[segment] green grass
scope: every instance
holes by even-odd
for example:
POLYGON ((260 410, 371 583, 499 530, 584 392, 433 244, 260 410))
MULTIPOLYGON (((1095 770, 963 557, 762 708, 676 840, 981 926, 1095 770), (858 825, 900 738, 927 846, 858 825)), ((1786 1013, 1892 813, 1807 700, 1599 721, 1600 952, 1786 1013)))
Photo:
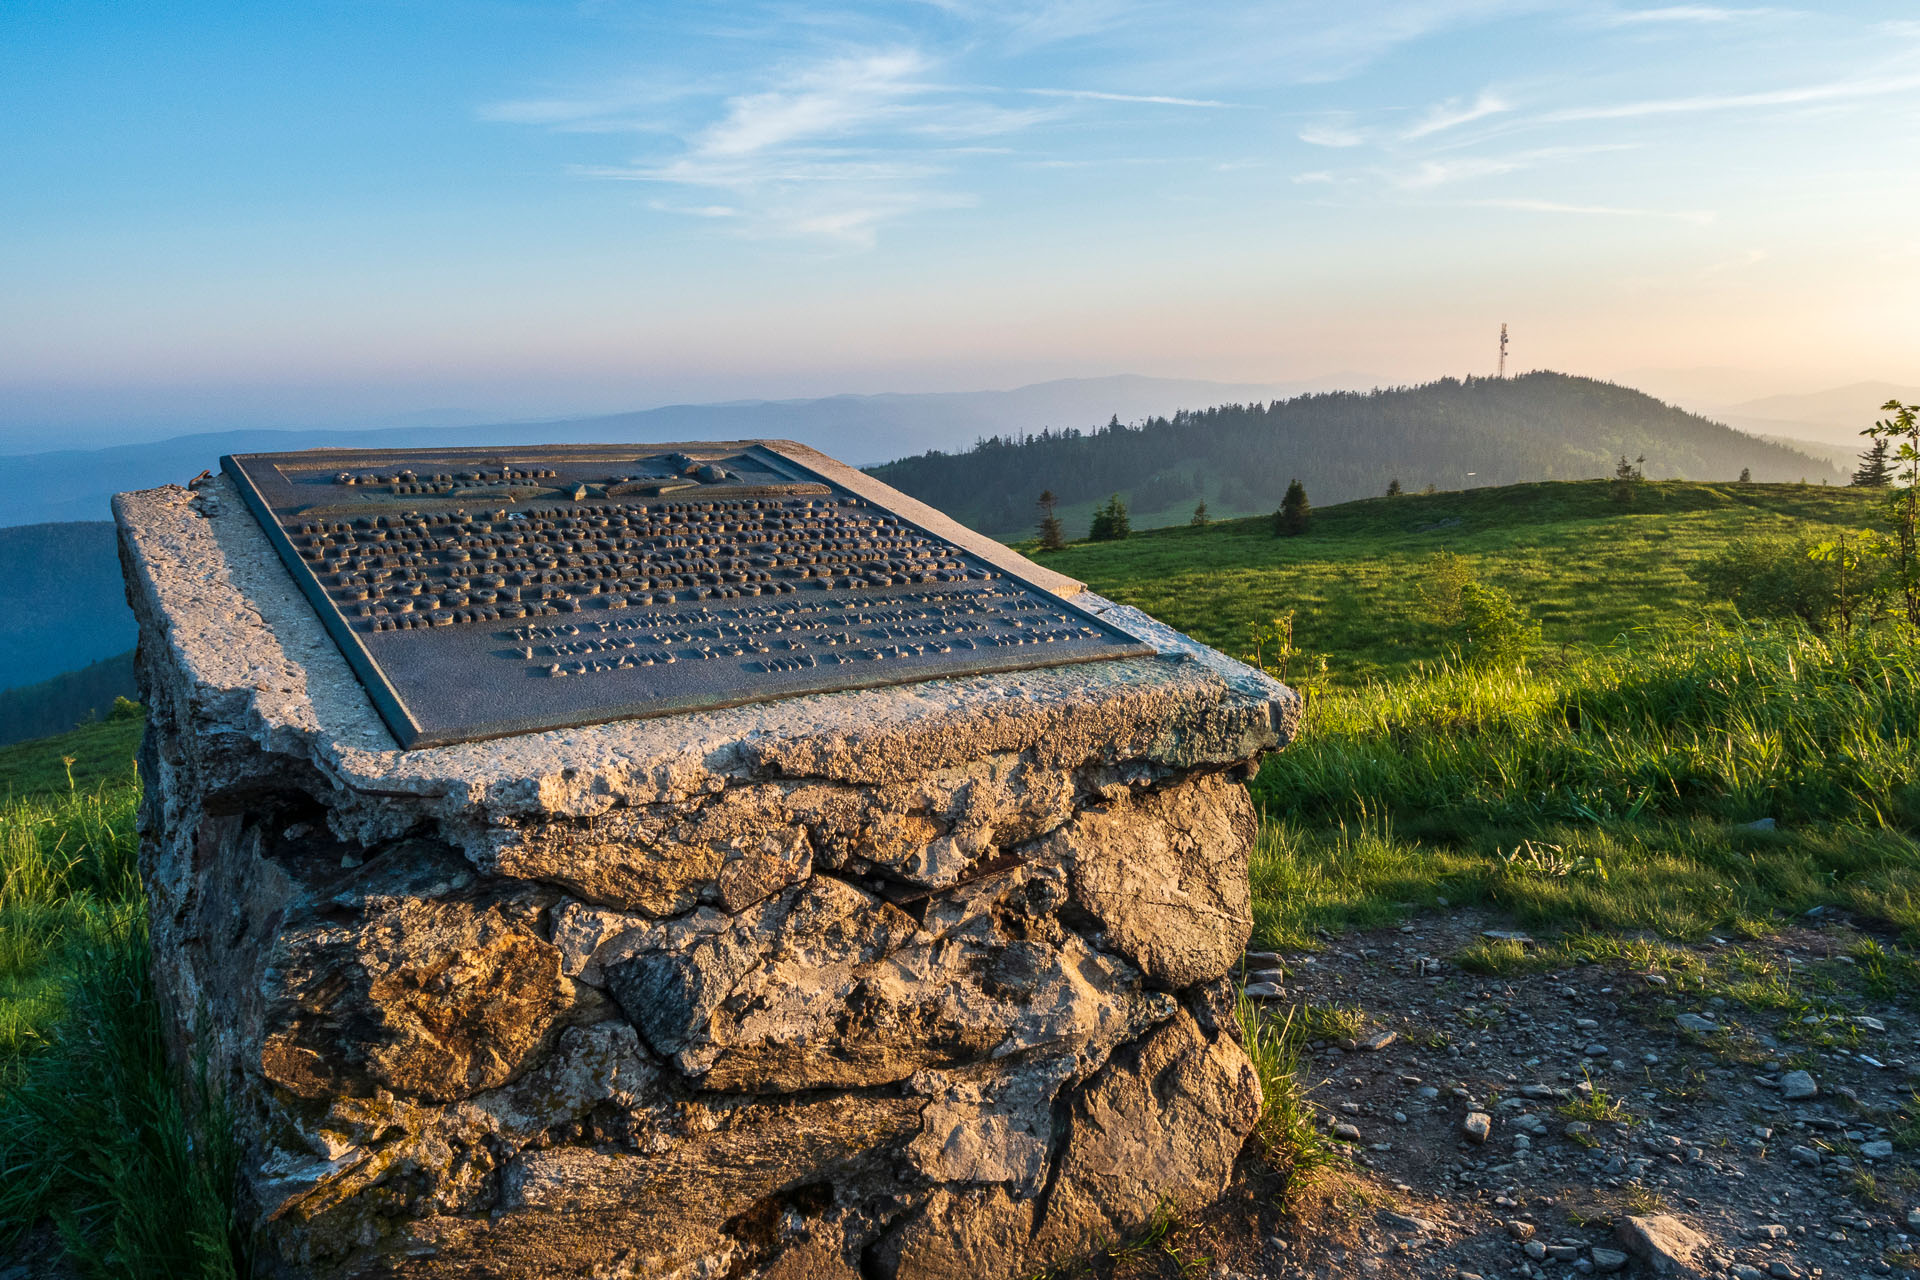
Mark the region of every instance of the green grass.
POLYGON ((1352 684, 1374 676, 1406 674, 1445 657, 1445 643, 1418 617, 1417 586, 1423 564, 1442 549, 1472 558, 1483 579, 1514 594, 1542 624, 1548 645, 1606 643, 1621 634, 1700 610, 1729 619, 1727 606, 1711 604, 1686 570, 1737 537, 1865 527, 1879 510, 1872 494, 1842 487, 1661 482, 1640 485, 1630 507, 1610 500, 1606 481, 1533 484, 1353 502, 1318 510, 1308 535, 1276 538, 1265 518, 1145 531, 1120 542, 1075 544, 1038 561, 1238 657, 1248 651, 1248 629, 1290 609, 1296 610, 1296 646, 1305 656, 1289 673, 1296 677, 1325 658, 1330 682, 1352 684))
POLYGON ((1283 1177, 1284 1194, 1293 1197, 1305 1189, 1316 1172, 1337 1160, 1337 1144, 1322 1132, 1301 1076, 1303 1048, 1316 1036, 1306 1025, 1305 1009, 1295 1008, 1281 1014, 1241 995, 1237 998, 1236 1011, 1244 1046, 1254 1067, 1262 1092, 1262 1113, 1249 1142, 1258 1155, 1283 1177))
POLYGON ((115 722, 9 748, 0 764, 22 768, 27 784, 0 802, 0 1253, 45 1223, 57 1232, 70 1265, 88 1277, 232 1277, 234 1254, 227 1194, 229 1154, 217 1143, 195 1152, 166 1055, 148 971, 145 903, 138 875, 131 754, 138 723, 115 722), (75 757, 74 776, 120 777, 91 787, 66 787, 64 757, 75 757), (43 785, 52 769, 59 770, 60 787, 43 785))
POLYGON ((1920 939, 1920 850, 1914 761, 1920 746, 1920 670, 1913 650, 1896 638, 1878 635, 1847 649, 1795 632, 1713 631, 1650 635, 1534 671, 1473 671, 1449 667, 1315 698, 1301 739, 1267 762, 1252 789, 1267 815, 1252 865, 1257 933, 1266 944, 1310 945, 1314 930, 1383 925, 1412 909, 1467 904, 1496 907, 1529 924, 1645 930, 1685 938, 1720 929, 1749 935, 1818 904, 1845 906, 1920 939))
POLYGON ((82 726, 68 733, 0 747, 0 798, 64 794, 71 788, 91 791, 102 784, 130 782, 133 776, 133 760, 145 721, 131 717, 82 726), (63 758, 71 758, 71 765, 63 764, 63 758))
POLYGON ((78 957, 123 933, 142 910, 133 821, 137 794, 130 784, 0 802, 0 1071, 12 1066, 28 1051, 46 1046, 61 1018, 63 986, 78 957))

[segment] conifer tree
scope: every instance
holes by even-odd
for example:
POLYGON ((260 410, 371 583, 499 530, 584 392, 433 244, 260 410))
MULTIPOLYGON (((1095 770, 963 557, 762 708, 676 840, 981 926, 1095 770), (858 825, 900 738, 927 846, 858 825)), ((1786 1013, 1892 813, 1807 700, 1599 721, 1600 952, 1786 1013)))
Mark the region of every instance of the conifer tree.
POLYGON ((1875 437, 1872 446, 1860 455, 1860 465, 1852 475, 1851 484, 1856 487, 1881 488, 1891 487, 1894 477, 1894 470, 1890 462, 1888 437, 1875 437))
POLYGON ((1293 478, 1288 486, 1281 505, 1274 518, 1275 532, 1283 536, 1297 536, 1307 532, 1311 518, 1311 508, 1304 487, 1298 478, 1293 478))
POLYGON ((1400 481, 1395 477, 1390 480, 1386 490, 1386 496, 1390 498, 1399 496, 1403 493, 1400 481))
POLYGON ((1746 484, 1751 482, 1751 468, 1743 467, 1739 476, 1739 483, 1746 484))
POLYGON ((1610 495, 1615 501, 1624 503, 1633 501, 1636 487, 1645 480, 1642 464, 1646 461, 1644 455, 1631 462, 1622 453, 1610 484, 1610 495))
POLYGON ((1122 540, 1130 534, 1130 519, 1128 509, 1117 493, 1111 496, 1107 503, 1095 511, 1089 533, 1089 540, 1094 541, 1122 540))
POLYGON ((1211 523, 1211 518, 1208 513, 1206 502, 1202 499, 1197 504, 1189 523, 1195 527, 1205 527, 1211 523))
POLYGON ((1038 530, 1039 546, 1041 550, 1058 550, 1065 546, 1064 530, 1055 510, 1057 499, 1051 490, 1043 490, 1038 500, 1040 518, 1038 530))

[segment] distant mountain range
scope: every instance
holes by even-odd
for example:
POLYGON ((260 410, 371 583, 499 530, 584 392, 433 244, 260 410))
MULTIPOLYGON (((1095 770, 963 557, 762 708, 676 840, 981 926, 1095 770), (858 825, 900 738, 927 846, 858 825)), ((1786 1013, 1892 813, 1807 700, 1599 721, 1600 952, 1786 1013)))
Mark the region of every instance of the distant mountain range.
POLYGON ((1755 438, 1615 384, 1548 371, 1507 378, 1448 379, 1418 387, 1319 394, 1184 412, 1129 428, 1004 437, 956 454, 932 452, 871 469, 878 477, 995 536, 1019 534, 1033 527, 1035 497, 1044 489, 1055 493, 1071 534, 1080 531, 1090 505, 1116 492, 1128 501, 1139 526, 1180 522, 1203 500, 1219 516, 1274 510, 1291 478, 1300 478, 1313 502, 1330 503, 1379 494, 1396 478, 1406 488, 1456 489, 1542 480, 1591 478, 1611 474, 1620 457, 1639 458, 1648 477, 1731 481, 1747 468, 1755 481, 1839 480, 1831 464, 1780 444, 1755 438))
POLYGON ((107 448, 17 455, 3 461, 11 481, 0 525, 105 519, 112 493, 190 480, 225 454, 332 447, 392 448, 418 446, 649 442, 710 439, 794 438, 857 466, 875 463, 930 449, 960 450, 981 437, 1016 432, 1090 427, 1117 415, 1123 422, 1172 413, 1184 407, 1281 396, 1332 387, 1372 385, 1367 376, 1353 373, 1297 384, 1237 384, 1130 376, 1051 381, 1007 391, 839 396, 821 399, 671 406, 601 417, 465 426, 408 425, 376 430, 231 430, 107 448))
POLYGON ((1802 439, 1845 447, 1856 455, 1864 445, 1859 432, 1884 416, 1880 407, 1892 399, 1907 403, 1920 402, 1920 387, 1884 382, 1864 382, 1810 394, 1773 396, 1736 403, 1713 413, 1715 417, 1740 430, 1762 435, 1802 439))

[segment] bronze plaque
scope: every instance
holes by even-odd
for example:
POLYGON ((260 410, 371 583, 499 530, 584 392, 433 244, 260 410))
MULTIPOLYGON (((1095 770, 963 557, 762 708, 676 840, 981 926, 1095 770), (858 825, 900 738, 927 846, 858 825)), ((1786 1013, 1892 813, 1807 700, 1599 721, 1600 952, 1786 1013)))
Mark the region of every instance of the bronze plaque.
POLYGON ((768 442, 749 443, 369 451, 332 450, 228 456, 221 461, 402 746, 411 748, 824 692, 1148 654, 1151 648, 1042 588, 802 465, 768 442))

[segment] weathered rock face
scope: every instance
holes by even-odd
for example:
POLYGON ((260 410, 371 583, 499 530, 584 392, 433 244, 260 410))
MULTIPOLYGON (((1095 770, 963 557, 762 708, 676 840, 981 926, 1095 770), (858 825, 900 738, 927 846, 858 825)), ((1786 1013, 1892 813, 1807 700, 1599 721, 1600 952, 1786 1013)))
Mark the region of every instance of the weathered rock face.
POLYGON ((1158 648, 1159 657, 841 694, 401 753, 239 502, 219 482, 124 496, 116 502, 149 714, 142 827, 157 981, 180 1062, 206 1061, 239 1130, 242 1213, 259 1228, 261 1274, 278 1276, 753 1277, 776 1280, 1022 1276, 1140 1228, 1164 1200, 1195 1208, 1217 1194, 1257 1113, 1259 1090, 1220 994, 1251 930, 1246 867, 1255 819, 1237 775, 1289 736, 1298 704, 1289 691, 1129 611, 1085 595, 1080 601, 1158 648))

